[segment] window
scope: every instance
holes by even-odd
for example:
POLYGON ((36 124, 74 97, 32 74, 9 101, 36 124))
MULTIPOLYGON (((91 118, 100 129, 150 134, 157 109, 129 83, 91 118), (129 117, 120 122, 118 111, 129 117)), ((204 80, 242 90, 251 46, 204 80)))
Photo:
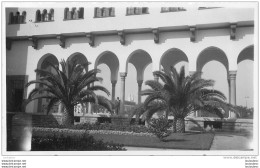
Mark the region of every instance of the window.
POLYGON ((26 12, 24 10, 22 14, 22 20, 21 18, 22 23, 25 23, 26 17, 26 12))
POLYGON ((198 10, 213 9, 217 8, 221 8, 219 7, 199 7, 198 10))
POLYGON ((14 13, 12 12, 10 12, 9 17, 9 24, 21 24, 25 23, 26 17, 26 13, 27 12, 23 11, 21 16, 20 12, 16 12, 14 16, 14 13))
POLYGON ((54 21, 54 10, 52 9, 50 9, 49 14, 45 8, 42 12, 42 14, 40 10, 37 10, 36 13, 36 17, 35 22, 43 22, 54 21))
POLYGON ((14 24, 14 15, 12 11, 9 15, 9 24, 14 24))
POLYGON ((64 13, 64 20, 72 20, 83 19, 84 17, 84 8, 82 7, 80 7, 78 11, 75 7, 70 10, 72 11, 69 11, 69 8, 65 8, 64 13))
POLYGON ((128 7, 126 13, 126 15, 138 15, 145 14, 149 14, 148 7, 128 7))
POLYGON ((182 7, 162 7, 161 9, 161 13, 171 12, 175 12, 186 11, 186 9, 182 7))
POLYGON ((16 12, 16 15, 14 17, 14 23, 17 24, 19 23, 19 19, 20 13, 18 12, 16 12))
POLYGON ((115 15, 115 8, 111 7, 107 8, 109 7, 99 8, 97 8, 96 6, 95 11, 94 17, 98 18, 109 17, 114 17, 115 15))
POLYGON ((36 22, 40 22, 41 20, 41 14, 40 10, 37 10, 36 13, 36 22))
POLYGON ((82 6, 80 9, 79 7, 78 17, 81 19, 85 18, 84 17, 84 8, 82 6))
POLYGON ((50 9, 49 16, 48 16, 50 21, 54 21, 54 9, 50 9))
POLYGON ((44 9, 42 14, 41 21, 48 21, 48 18, 47 11, 48 10, 44 9))

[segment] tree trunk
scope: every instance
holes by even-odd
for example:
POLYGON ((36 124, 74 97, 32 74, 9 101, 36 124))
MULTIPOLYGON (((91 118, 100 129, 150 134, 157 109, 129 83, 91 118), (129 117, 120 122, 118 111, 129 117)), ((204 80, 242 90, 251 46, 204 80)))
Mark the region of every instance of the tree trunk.
POLYGON ((185 122, 184 118, 176 118, 176 133, 185 133, 185 122))
POLYGON ((177 123, 176 117, 174 117, 173 122, 173 133, 176 133, 176 121, 177 123))
POLYGON ((64 110, 62 122, 62 126, 63 125, 67 126, 74 125, 74 108, 73 106, 71 107, 65 107, 64 110))

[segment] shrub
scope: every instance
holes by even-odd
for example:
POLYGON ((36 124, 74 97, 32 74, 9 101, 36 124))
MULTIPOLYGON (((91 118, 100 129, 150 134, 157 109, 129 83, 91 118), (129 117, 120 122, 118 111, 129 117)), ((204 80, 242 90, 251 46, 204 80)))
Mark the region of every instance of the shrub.
POLYGON ((167 130, 170 128, 170 125, 167 119, 163 117, 160 117, 156 119, 154 118, 151 119, 149 125, 149 131, 155 135, 162 141, 164 141, 164 138, 168 137, 170 135, 170 131, 167 130))
POLYGON ((120 125, 107 123, 103 123, 101 124, 97 122, 98 123, 93 124, 89 123, 79 124, 71 126, 64 126, 60 125, 60 126, 54 128, 65 128, 77 130, 108 130, 121 131, 125 131, 139 133, 149 133, 149 132, 148 128, 142 125, 120 125))
POLYGON ((33 131, 33 135, 31 143, 31 150, 34 151, 106 151, 110 150, 112 151, 125 150, 121 144, 117 144, 112 142, 104 142, 101 140, 96 140, 90 135, 85 132, 80 131, 76 132, 67 129, 63 130, 49 129, 43 129, 39 131, 33 131))

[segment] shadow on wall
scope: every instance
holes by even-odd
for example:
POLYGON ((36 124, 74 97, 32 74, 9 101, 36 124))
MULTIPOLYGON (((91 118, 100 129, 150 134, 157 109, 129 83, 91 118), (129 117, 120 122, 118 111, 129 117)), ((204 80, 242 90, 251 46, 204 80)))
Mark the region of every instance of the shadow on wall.
POLYGON ((166 42, 167 40, 172 39, 179 39, 177 40, 183 39, 187 39, 185 40, 190 41, 190 32, 188 31, 183 31, 181 32, 164 32, 160 33, 160 41, 159 43, 161 44, 166 42))
MULTIPOLYGON (((227 29, 218 29, 218 31, 214 30, 207 30, 197 31, 196 34, 196 38, 195 43, 201 42, 204 38, 211 37, 216 37, 227 36, 225 37, 230 38, 230 29, 226 28, 227 29)), ((234 41, 238 41, 244 38, 245 35, 250 34, 254 34, 254 27, 250 28, 246 27, 248 28, 237 28, 236 31, 236 36, 234 40, 234 41)))
MULTIPOLYGON (((95 38, 95 45, 93 47, 95 48, 104 43, 115 42, 121 45, 120 43, 120 39, 119 36, 115 35, 110 35, 108 36, 101 36, 103 37, 97 36, 95 38)), ((127 41, 127 36, 126 39, 127 41)))
POLYGON ((28 48, 31 45, 29 41, 16 41, 12 42, 12 47, 11 49, 6 51, 6 102, 6 107, 8 112, 23 111, 24 111, 21 106, 22 105, 22 101, 27 98, 27 89, 23 87, 25 86, 25 85, 28 81, 28 74, 26 74, 27 70, 28 58, 28 48))
POLYGON ((57 115, 35 115, 23 113, 8 113, 7 116, 7 151, 29 151, 30 149, 31 140, 32 134, 32 127, 42 127, 46 126, 51 127, 56 127, 61 124, 61 120, 62 120, 61 116, 57 115))
MULTIPOLYGON (((18 11, 18 8, 5 8, 6 16, 6 35, 11 36, 15 36, 19 35, 17 33, 20 29, 20 24, 11 24, 11 15, 10 17, 11 12, 13 13, 14 17, 15 17, 18 11)), ((21 15, 22 12, 23 11, 19 11, 21 15)))
MULTIPOLYGON (((60 47, 60 44, 58 39, 41 39, 38 41, 38 45, 37 50, 40 50, 44 48, 45 47, 50 46, 54 46, 52 45, 56 46, 56 45, 60 47)), ((67 46, 66 44, 65 49, 67 46)))

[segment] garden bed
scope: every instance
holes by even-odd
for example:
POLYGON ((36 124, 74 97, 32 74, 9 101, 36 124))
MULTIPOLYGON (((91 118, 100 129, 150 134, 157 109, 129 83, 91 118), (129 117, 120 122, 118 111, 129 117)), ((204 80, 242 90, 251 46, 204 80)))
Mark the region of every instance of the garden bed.
MULTIPOLYGON (((175 133, 166 138, 164 142, 161 141, 156 137, 150 133, 137 133, 124 131, 92 130, 88 130, 87 132, 94 137, 94 138, 98 140, 102 140, 105 142, 112 142, 118 144, 122 144, 125 146, 141 147, 158 148, 176 149, 193 150, 209 150, 211 146, 212 142, 214 138, 214 133, 199 133, 195 132, 181 133, 175 133)), ((63 132, 70 132, 70 134, 77 134, 79 135, 85 132, 87 131, 84 130, 61 129, 55 128, 51 128, 55 133, 56 131, 63 132)), ((34 132, 39 135, 42 134, 41 131, 47 128, 34 128, 34 132)))

